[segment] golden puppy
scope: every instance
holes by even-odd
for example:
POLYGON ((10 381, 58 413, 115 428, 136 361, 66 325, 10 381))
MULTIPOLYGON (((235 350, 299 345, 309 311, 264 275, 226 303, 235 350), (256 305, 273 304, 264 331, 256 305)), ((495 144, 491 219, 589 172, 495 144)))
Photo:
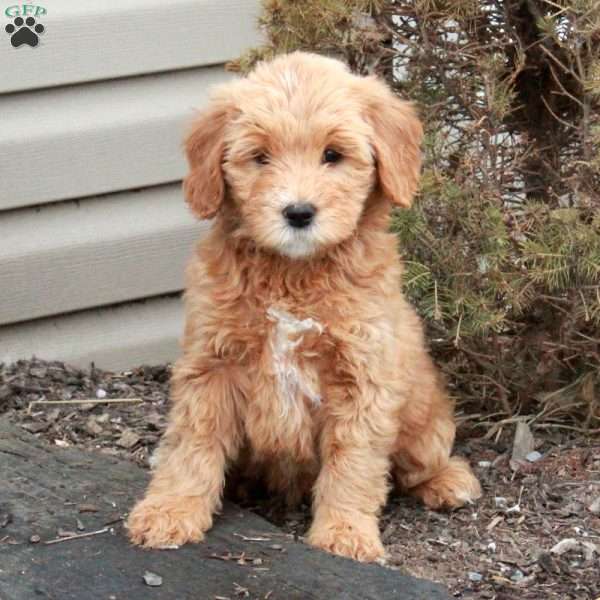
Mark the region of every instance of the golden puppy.
POLYGON ((421 497, 428 507, 457 507, 480 496, 480 487, 465 461, 450 456, 455 430, 452 406, 424 345, 422 325, 400 292, 401 271, 396 238, 387 231, 391 204, 408 208, 418 183, 422 129, 411 105, 398 99, 377 78, 353 76, 339 61, 304 53, 294 53, 260 65, 247 77, 218 87, 210 104, 196 122, 186 146, 191 170, 183 185, 190 207, 199 218, 215 217, 211 233, 200 242, 188 268, 183 355, 173 368, 171 420, 156 456, 156 466, 146 496, 135 507, 127 522, 133 543, 154 547, 201 541, 219 508, 227 467, 241 461, 248 473, 260 470, 272 492, 283 492, 291 503, 312 491, 314 519, 307 540, 319 548, 367 562, 384 556, 377 519, 388 492, 390 474, 401 488, 421 497))

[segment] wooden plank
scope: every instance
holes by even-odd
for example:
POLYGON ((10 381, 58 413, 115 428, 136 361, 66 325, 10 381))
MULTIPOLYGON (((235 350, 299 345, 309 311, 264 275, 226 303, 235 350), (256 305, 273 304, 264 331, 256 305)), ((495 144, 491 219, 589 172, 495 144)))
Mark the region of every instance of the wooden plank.
MULTIPOLYGON (((222 63, 239 56, 244 49, 258 44, 257 21, 260 6, 258 0, 170 0, 167 4, 161 0, 84 0, 49 0, 41 4, 47 13, 33 17, 45 27, 36 47, 22 46, 13 48, 4 30, 0 58, 0 93, 36 88, 222 63)), ((21 3, 13 2, 4 4, 2 28, 13 19, 9 17, 21 3)))
POLYGON ((34 356, 50 360, 59 360, 79 366, 88 366, 92 362, 105 369, 120 370, 144 364, 159 364, 174 361, 180 353, 178 341, 183 330, 183 309, 179 297, 162 297, 110 307, 84 311, 67 315, 0 327, 0 362, 9 363, 34 356))
POLYGON ((30 600, 37 597, 76 600, 95 598, 186 600, 244 597, 254 599, 289 600, 449 600, 450 596, 441 586, 374 564, 363 564, 330 555, 293 540, 260 516, 228 503, 203 543, 172 550, 143 550, 128 544, 120 517, 126 514, 147 483, 147 474, 133 463, 105 455, 52 447, 0 419, 0 480, 3 484, 0 511, 8 522, 0 531, 5 543, 0 544, 0 597, 15 600, 30 600), (43 542, 55 538, 57 529, 73 529, 76 519, 83 521, 87 532, 109 530, 95 536, 48 545, 43 542), (153 589, 145 585, 142 577, 147 570, 162 577, 162 586, 153 589), (97 512, 79 514, 77 505, 94 503, 97 512), (32 535, 41 536, 41 543, 28 543, 32 535))
POLYGON ((197 222, 186 208, 179 183, 126 193, 0 213, 0 297, 0 324, 4 324, 179 291, 183 288, 183 272, 187 258, 191 255, 195 241, 208 229, 208 222, 197 222))
POLYGON ((221 66, 174 73, 11 95, 0 98, 0 113, 2 120, 0 131, 0 210, 171 182, 181 178, 186 169, 181 147, 184 134, 194 113, 194 108, 205 104, 209 87, 231 77, 221 66))

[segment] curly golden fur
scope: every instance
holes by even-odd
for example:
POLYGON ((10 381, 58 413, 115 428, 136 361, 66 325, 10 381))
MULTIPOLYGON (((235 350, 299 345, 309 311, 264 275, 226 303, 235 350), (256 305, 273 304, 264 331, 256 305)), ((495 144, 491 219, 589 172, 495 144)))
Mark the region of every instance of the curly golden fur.
POLYGON ((384 556, 377 520, 393 478, 399 487, 420 497, 430 507, 457 507, 480 496, 480 486, 465 461, 450 455, 455 432, 452 406, 426 349, 420 320, 400 291, 401 268, 394 236, 387 232, 391 204, 408 207, 418 184, 422 128, 411 105, 395 97, 378 78, 353 76, 339 61, 305 53, 294 53, 258 66, 252 74, 217 88, 210 104, 195 123, 186 145, 190 171, 183 185, 191 209, 200 218, 215 217, 210 234, 200 242, 187 270, 186 313, 183 354, 173 369, 171 414, 146 496, 135 506, 127 522, 133 543, 154 547, 201 541, 220 507, 226 471, 235 464, 246 474, 261 475, 272 492, 283 493, 291 504, 312 492, 313 518, 307 541, 325 550, 368 562, 384 556), (315 217, 307 227, 293 227, 283 214, 287 206, 310 203, 315 217))

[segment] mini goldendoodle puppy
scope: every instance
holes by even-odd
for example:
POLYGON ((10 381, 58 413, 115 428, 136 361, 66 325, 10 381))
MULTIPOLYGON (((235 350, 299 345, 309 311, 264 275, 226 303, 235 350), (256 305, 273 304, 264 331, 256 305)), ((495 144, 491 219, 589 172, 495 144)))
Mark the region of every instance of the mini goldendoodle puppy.
POLYGON ((171 421, 156 455, 154 473, 146 495, 134 508, 128 520, 129 537, 135 543, 153 548, 201 541, 220 507, 226 471, 234 464, 263 477, 272 493, 282 492, 291 504, 312 491, 313 519, 307 540, 319 548, 367 562, 384 556, 377 520, 393 478, 400 488, 421 498, 428 507, 457 507, 480 496, 480 486, 465 461, 450 455, 455 432, 452 404, 426 350, 420 320, 400 292, 401 271, 396 238, 387 231, 391 205, 409 207, 419 180, 422 128, 410 104, 396 98, 378 78, 353 76, 340 61, 298 52, 259 65, 250 76, 220 86, 192 129, 186 147, 191 170, 183 185, 191 209, 200 219, 215 217, 211 233, 200 242, 187 270, 186 313, 183 354, 173 369, 171 421))

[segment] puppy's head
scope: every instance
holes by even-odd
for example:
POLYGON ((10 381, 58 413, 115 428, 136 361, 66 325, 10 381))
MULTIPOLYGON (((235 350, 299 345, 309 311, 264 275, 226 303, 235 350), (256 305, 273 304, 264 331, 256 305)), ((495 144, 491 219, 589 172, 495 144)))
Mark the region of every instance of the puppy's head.
POLYGON ((371 196, 404 207, 409 206, 417 186, 420 167, 421 126, 410 104, 395 97, 382 82, 372 77, 353 76, 339 61, 305 53, 294 53, 260 65, 247 78, 234 81, 217 89, 208 108, 201 114, 186 142, 190 171, 184 183, 186 197, 193 211, 201 218, 213 217, 220 210, 229 211, 236 220, 237 234, 250 238, 259 246, 292 258, 307 257, 326 250, 352 236, 358 228, 365 205, 371 196))

